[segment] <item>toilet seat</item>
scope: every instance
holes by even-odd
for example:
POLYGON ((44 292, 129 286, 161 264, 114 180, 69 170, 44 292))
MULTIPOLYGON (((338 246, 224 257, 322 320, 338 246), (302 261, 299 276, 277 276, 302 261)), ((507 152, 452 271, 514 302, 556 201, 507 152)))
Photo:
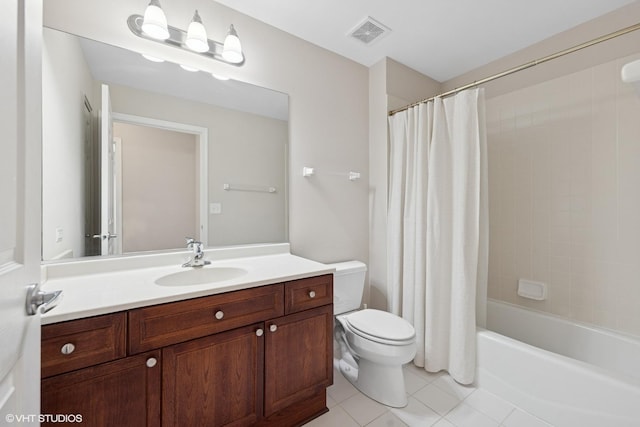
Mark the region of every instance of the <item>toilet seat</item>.
POLYGON ((415 331, 412 325, 404 319, 390 313, 373 309, 365 309, 341 317, 348 328, 355 334, 361 337, 378 343, 395 346, 403 346, 411 343, 415 341, 415 331))

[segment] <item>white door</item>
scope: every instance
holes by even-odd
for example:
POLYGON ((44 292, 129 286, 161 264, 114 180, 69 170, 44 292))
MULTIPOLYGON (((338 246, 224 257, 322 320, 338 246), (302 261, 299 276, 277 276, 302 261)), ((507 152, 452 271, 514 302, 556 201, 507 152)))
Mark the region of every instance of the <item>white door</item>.
POLYGON ((41 59, 42 4, 40 0, 2 2, 0 21, 0 74, 2 78, 0 88, 0 199, 0 425, 39 425, 37 417, 40 407, 39 385, 40 375, 40 315, 27 316, 25 308, 27 286, 40 279, 41 181, 41 59))
POLYGON ((113 136, 113 125, 111 103, 108 85, 102 84, 101 95, 100 141, 101 177, 101 198, 101 232, 100 236, 101 240, 101 255, 111 255, 117 253, 117 247, 113 239, 121 238, 116 234, 116 215, 115 194, 116 177, 115 170, 115 154, 113 136))

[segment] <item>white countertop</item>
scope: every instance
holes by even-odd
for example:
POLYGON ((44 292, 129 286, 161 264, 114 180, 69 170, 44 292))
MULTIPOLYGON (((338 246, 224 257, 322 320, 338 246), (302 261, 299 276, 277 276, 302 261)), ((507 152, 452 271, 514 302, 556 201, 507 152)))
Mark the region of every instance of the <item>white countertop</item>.
POLYGON ((188 258, 188 252, 182 253, 177 260, 165 255, 158 256, 172 260, 172 264, 159 266, 147 266, 158 263, 158 259, 148 255, 144 261, 136 263, 145 267, 139 267, 130 259, 125 259, 125 268, 115 260, 103 261, 94 268, 98 273, 92 273, 91 265, 82 261, 62 267, 54 265, 44 272, 45 279, 42 287, 44 291, 63 290, 63 296, 59 305, 41 317, 42 325, 115 312, 135 308, 199 297, 331 273, 335 270, 327 265, 289 254, 287 244, 285 253, 281 244, 275 251, 273 246, 260 246, 268 250, 250 250, 243 253, 254 255, 229 258, 229 254, 244 254, 235 250, 231 252, 206 251, 205 259, 210 259, 212 264, 201 268, 234 267, 246 270, 246 274, 236 278, 200 285, 160 286, 154 282, 161 277, 174 273, 186 271, 179 260, 188 258), (111 272, 106 266, 111 265, 111 272))

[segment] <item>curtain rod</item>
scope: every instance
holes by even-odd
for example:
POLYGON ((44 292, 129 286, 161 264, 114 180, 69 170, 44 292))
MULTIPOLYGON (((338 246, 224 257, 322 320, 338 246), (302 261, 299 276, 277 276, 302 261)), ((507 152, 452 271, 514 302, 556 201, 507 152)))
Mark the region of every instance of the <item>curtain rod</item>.
POLYGON ((391 116, 397 113, 426 102, 432 101, 436 98, 449 96, 461 91, 475 87, 480 85, 500 78, 538 65, 580 50, 640 29, 640 23, 639 23, 608 34, 544 57, 536 60, 531 61, 507 70, 456 88, 440 94, 414 103, 401 108, 390 111, 387 115, 391 116))

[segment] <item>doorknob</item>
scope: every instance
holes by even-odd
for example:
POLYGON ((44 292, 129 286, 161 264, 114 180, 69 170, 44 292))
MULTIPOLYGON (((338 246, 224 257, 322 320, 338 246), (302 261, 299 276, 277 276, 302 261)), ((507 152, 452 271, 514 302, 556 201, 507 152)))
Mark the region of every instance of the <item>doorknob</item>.
POLYGON ((40 289, 41 283, 36 284, 32 284, 28 286, 26 305, 26 310, 28 315, 35 315, 40 308, 41 313, 45 313, 57 306, 61 298, 62 292, 61 290, 46 292, 40 289))
POLYGON ((116 234, 112 234, 109 232, 105 234, 95 234, 91 237, 95 239, 102 239, 100 240, 109 239, 117 238, 117 236, 116 234))

